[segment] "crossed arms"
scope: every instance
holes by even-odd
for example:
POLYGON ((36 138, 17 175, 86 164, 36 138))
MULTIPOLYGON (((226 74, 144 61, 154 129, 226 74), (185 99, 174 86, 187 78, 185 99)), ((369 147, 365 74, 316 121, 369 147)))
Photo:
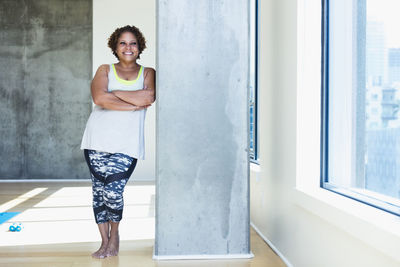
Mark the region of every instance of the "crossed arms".
POLYGON ((151 68, 146 68, 143 74, 144 76, 144 89, 135 91, 124 91, 116 90, 108 93, 108 77, 109 65, 101 65, 98 69, 93 79, 91 86, 91 92, 94 103, 102 108, 111 110, 130 111, 140 110, 149 107, 155 100, 155 71, 151 68))

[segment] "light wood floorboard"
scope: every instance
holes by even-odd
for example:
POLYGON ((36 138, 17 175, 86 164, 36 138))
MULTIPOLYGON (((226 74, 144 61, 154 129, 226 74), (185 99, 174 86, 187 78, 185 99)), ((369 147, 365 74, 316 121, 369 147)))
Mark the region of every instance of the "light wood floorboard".
POLYGON ((251 250, 255 257, 251 259, 219 260, 190 260, 156 261, 152 260, 154 240, 154 211, 155 189, 153 183, 137 182, 129 182, 125 190, 124 199, 125 205, 124 218, 120 226, 120 233, 121 239, 119 256, 102 259, 94 259, 89 255, 98 248, 100 239, 93 218, 91 206, 91 185, 87 182, 27 182, 23 183, 0 183, 0 212, 21 212, 19 215, 0 225, 0 267, 45 267, 128 266, 148 267, 152 266, 169 267, 200 267, 205 266, 214 267, 275 267, 286 266, 282 261, 258 235, 255 231, 251 228, 251 250), (20 232, 8 232, 8 226, 14 222, 22 223, 24 229, 20 232))

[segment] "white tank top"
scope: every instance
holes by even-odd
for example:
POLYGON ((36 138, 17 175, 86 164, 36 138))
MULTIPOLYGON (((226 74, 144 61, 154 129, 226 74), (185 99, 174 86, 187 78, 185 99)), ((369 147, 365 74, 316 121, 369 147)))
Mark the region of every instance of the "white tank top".
MULTIPOLYGON (((144 132, 144 125, 146 109, 135 111, 119 111, 103 109, 99 106, 95 105, 91 114, 87 122, 81 145, 81 149, 89 149, 112 153, 123 153, 138 159, 144 159, 145 155, 144 132)), ((144 67, 141 65, 137 79, 129 82, 118 77, 114 64, 111 64, 108 76, 108 91, 118 90, 133 91, 143 89, 144 85, 144 67)))

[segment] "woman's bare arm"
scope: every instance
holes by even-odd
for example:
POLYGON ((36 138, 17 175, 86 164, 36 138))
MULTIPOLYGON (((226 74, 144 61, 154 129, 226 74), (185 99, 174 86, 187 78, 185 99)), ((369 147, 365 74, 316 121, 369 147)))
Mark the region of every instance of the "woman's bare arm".
POLYGON ((98 69, 92 81, 91 86, 91 92, 94 103, 99 106, 103 108, 111 110, 130 111, 143 109, 145 107, 139 107, 128 102, 124 101, 108 91, 107 86, 108 88, 108 77, 109 65, 101 65, 98 69))
POLYGON ((111 92, 117 97, 124 101, 132 104, 138 106, 148 106, 152 104, 155 100, 155 92, 156 88, 155 81, 155 70, 151 68, 146 68, 144 72, 144 90, 128 91, 115 90, 111 92))

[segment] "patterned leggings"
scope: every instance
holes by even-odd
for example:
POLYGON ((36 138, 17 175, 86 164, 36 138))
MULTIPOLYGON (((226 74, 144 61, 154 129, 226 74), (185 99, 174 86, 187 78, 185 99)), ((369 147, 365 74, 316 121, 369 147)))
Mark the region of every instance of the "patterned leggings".
POLYGON ((121 153, 115 153, 115 154, 93 150, 89 150, 85 149, 84 152, 86 161, 90 170, 92 182, 93 202, 93 207, 95 218, 97 224, 105 223, 110 221, 114 222, 118 222, 122 219, 123 205, 123 194, 124 188, 136 165, 137 159, 121 153))

